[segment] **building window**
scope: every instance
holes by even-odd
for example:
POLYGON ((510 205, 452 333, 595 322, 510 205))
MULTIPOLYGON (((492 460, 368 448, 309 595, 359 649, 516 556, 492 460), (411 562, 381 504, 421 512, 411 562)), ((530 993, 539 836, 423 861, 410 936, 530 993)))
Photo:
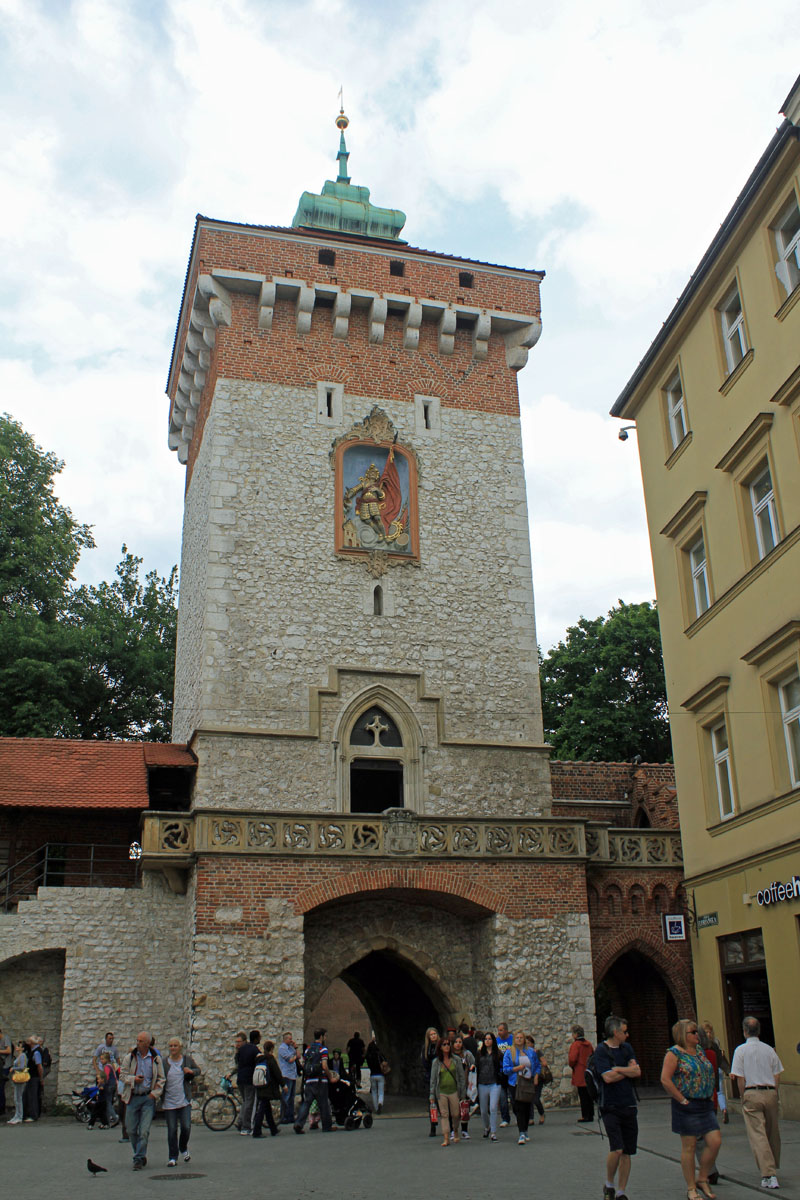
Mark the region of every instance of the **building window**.
POLYGON ((726 722, 724 718, 709 729, 714 766, 715 778, 720 815, 723 820, 728 818, 734 813, 734 798, 731 768, 730 749, 726 722))
POLYGON ((791 293, 800 283, 800 211, 795 197, 789 203, 780 214, 773 229, 777 254, 775 269, 777 277, 787 293, 791 293))
POLYGON ((704 538, 701 534, 688 551, 690 569, 695 610, 695 616, 698 617, 710 607, 710 595, 706 555, 704 538))
POLYGON ((769 466, 765 463, 749 485, 749 491, 754 521, 755 532, 759 559, 763 559, 775 546, 780 539, 774 493, 769 466))
POLYGON ((473 288, 474 279, 473 274, 469 272, 459 272, 459 286, 463 288, 473 288))
POLYGON ((665 389, 666 394, 667 416, 672 447, 676 449, 688 434, 688 425, 685 401, 680 375, 676 373, 665 389))
POLYGON ((727 365, 728 373, 732 372, 743 359, 748 349, 743 310, 738 286, 734 285, 730 292, 725 297, 719 308, 723 338, 723 344, 727 365))
POLYGON ((390 275, 400 277, 404 276, 404 262, 397 260, 390 260, 390 275))
POLYGON ((800 786, 800 677, 796 672, 792 677, 778 685, 782 721, 791 781, 793 786, 800 786))

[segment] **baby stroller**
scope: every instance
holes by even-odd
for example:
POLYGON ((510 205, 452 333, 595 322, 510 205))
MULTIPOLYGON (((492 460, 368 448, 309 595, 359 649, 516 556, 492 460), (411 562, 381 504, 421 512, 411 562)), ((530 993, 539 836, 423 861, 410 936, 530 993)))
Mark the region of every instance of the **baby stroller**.
POLYGON ((337 1125, 343 1126, 348 1131, 356 1129, 363 1124, 363 1128, 370 1129, 373 1123, 373 1115, 367 1103, 358 1096, 351 1082, 341 1076, 335 1081, 331 1081, 329 1085, 329 1097, 332 1113, 337 1125))
POLYGON ((86 1124, 92 1123, 101 1115, 97 1112, 100 1105, 100 1088, 96 1085, 89 1085, 81 1089, 72 1091, 71 1100, 75 1117, 80 1122, 86 1124))

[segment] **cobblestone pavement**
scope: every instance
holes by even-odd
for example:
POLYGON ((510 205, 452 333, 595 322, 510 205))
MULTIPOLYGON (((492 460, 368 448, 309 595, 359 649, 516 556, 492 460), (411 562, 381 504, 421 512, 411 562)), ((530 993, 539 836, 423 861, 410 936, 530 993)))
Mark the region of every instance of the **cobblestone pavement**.
MULTIPOLYGON (((278 1137, 254 1141, 232 1130, 219 1134, 194 1125, 191 1138, 192 1163, 167 1170, 166 1129, 159 1119, 152 1128, 147 1169, 132 1173, 130 1147, 118 1141, 118 1130, 87 1130, 72 1119, 45 1118, 36 1125, 0 1126, 0 1159, 4 1193, 19 1200, 101 1195, 154 1197, 192 1194, 193 1200, 239 1200, 278 1189, 282 1200, 318 1200, 326 1196, 370 1200, 385 1197, 407 1200, 495 1200, 502 1197, 559 1197, 568 1200, 601 1200, 606 1148, 596 1126, 576 1125, 577 1109, 548 1111, 544 1126, 531 1127, 529 1144, 519 1147, 514 1126, 500 1131, 498 1144, 481 1139, 480 1121, 471 1120, 471 1140, 443 1150, 408 1101, 396 1106, 405 1115, 393 1115, 391 1110, 376 1120, 372 1130, 308 1132, 301 1138, 285 1125, 278 1137), (85 1164, 88 1156, 109 1170, 98 1181, 91 1178, 85 1164)), ((678 1159, 678 1138, 670 1133, 668 1101, 644 1100, 640 1110, 640 1150, 634 1161, 628 1193, 630 1200, 682 1200, 686 1194, 678 1159)), ((764 1195, 739 1115, 723 1128, 723 1146, 719 1161, 722 1177, 715 1190, 720 1200, 752 1200, 753 1193, 764 1195)), ((783 1163, 779 1196, 800 1200, 800 1123, 782 1122, 783 1163)))

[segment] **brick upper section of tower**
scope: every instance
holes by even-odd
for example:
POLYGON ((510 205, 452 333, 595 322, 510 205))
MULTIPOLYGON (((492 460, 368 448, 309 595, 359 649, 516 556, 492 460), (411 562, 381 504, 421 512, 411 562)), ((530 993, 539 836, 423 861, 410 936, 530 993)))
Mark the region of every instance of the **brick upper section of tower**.
POLYGON ((441 406, 519 416, 516 374, 541 332, 539 286, 544 273, 457 259, 395 243, 316 231, 235 225, 198 217, 168 385, 171 402, 170 445, 192 469, 218 377, 306 388, 323 381, 342 384, 346 392, 375 399, 413 402, 416 395, 438 396, 441 406))

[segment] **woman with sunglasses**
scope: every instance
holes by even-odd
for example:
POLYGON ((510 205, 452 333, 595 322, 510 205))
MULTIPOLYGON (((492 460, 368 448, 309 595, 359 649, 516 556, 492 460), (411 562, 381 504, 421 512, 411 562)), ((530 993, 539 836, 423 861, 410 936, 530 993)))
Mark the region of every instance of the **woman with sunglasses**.
POLYGON ((660 1080, 672 1103, 672 1131, 681 1137, 681 1167, 687 1186, 687 1200, 715 1200, 709 1181, 721 1144, 721 1135, 713 1104, 716 1072, 701 1048, 697 1021, 684 1019, 677 1022, 671 1029, 675 1044, 666 1052, 660 1080), (699 1175, 695 1171, 695 1152, 698 1139, 701 1135, 706 1143, 699 1162, 699 1175))
POLYGON ((438 1111, 443 1140, 440 1146, 447 1147, 450 1143, 450 1130, 451 1124, 454 1131, 454 1142, 459 1142, 460 1107, 461 1101, 466 1099, 466 1080, 463 1066, 459 1057, 452 1052, 452 1044, 449 1038, 439 1040, 437 1056, 432 1065, 430 1083, 430 1107, 438 1111))

